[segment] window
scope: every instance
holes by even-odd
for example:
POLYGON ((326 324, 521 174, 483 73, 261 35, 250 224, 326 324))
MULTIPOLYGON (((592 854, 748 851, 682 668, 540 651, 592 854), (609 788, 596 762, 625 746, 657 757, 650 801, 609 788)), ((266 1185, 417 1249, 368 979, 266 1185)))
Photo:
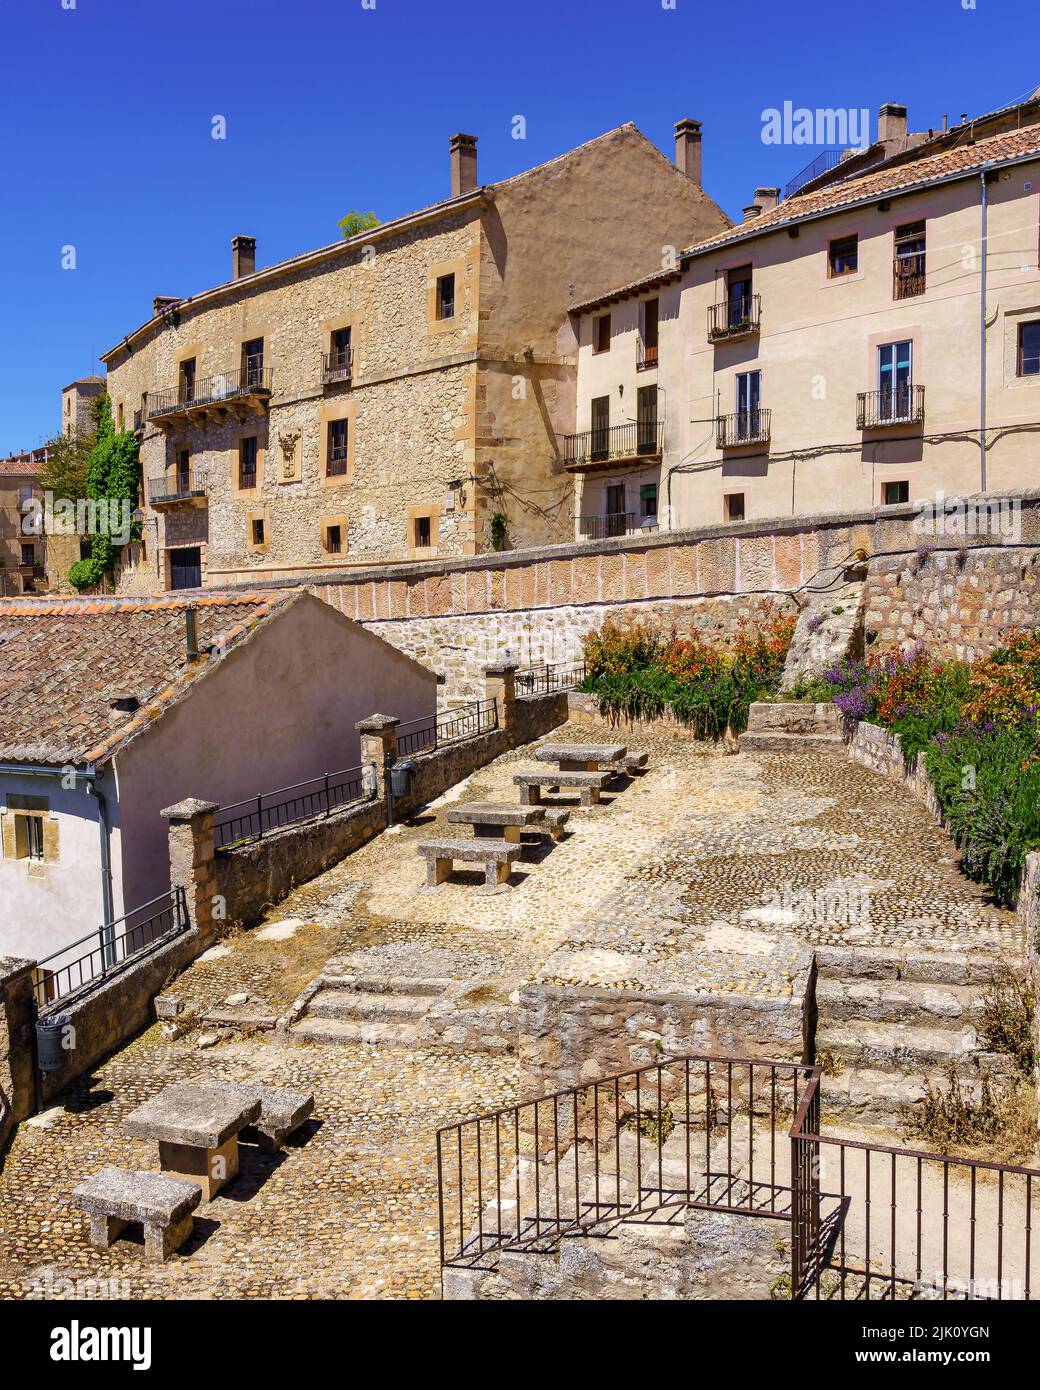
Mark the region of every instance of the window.
POLYGON ((858 268, 858 235, 852 235, 829 242, 828 254, 828 271, 830 278, 838 277, 856 272, 858 268))
POLYGON ((454 318, 455 312, 455 273, 448 273, 437 278, 436 301, 437 318, 441 320, 454 318))
POLYGON ((35 545, 31 543, 22 542, 20 546, 21 559, 19 563, 23 566, 34 566, 36 562, 36 554, 35 545))
POLYGON ((590 444, 592 461, 607 460, 609 452, 609 396, 591 399, 591 435, 590 444))
POLYGON ((894 298, 903 299, 923 294, 925 289, 925 225, 923 221, 898 226, 895 231, 894 256, 894 298))
POLYGON ((658 361, 659 321, 659 300, 655 298, 644 302, 641 309, 642 321, 639 367, 644 369, 656 366, 658 361))
POLYGON ((264 338, 257 338, 243 343, 242 352, 243 384, 246 389, 263 387, 264 358, 264 338))
POLYGON ((257 485, 258 438, 255 436, 241 438, 239 449, 239 470, 238 485, 240 489, 254 489, 257 485))
POLYGON ((49 815, 49 803, 46 797, 7 795, 7 814, 3 819, 3 851, 6 858, 40 862, 57 860, 57 821, 49 815))
POLYGON ((116 425, 117 431, 122 432, 124 428, 124 405, 122 401, 117 402, 116 417, 116 425))
POLYGON ((265 543, 265 523, 263 518, 252 518, 250 524, 250 528, 251 544, 255 546, 263 546, 265 543))
POLYGON ((884 482, 882 492, 883 505, 892 505, 909 502, 909 481, 884 482))
POLYGON ((743 493, 724 494, 724 519, 730 522, 741 521, 745 520, 745 499, 743 493))
POLYGON ((191 474, 190 459, 190 452, 185 449, 177 452, 175 456, 175 492, 180 493, 186 493, 190 491, 191 474))
POLYGON ((345 419, 330 421, 328 425, 328 450, 326 470, 326 476, 346 476, 348 464, 349 422, 345 419))
POLYGON ((329 366, 332 371, 340 375, 349 375, 351 366, 351 327, 332 331, 330 343, 331 349, 329 366))
POLYGON ((657 386, 639 388, 637 394, 637 452, 641 454, 652 454, 658 451, 658 421, 657 386))
POLYGON ((183 404, 195 400, 196 358, 190 358, 181 362, 179 366, 179 401, 183 404))
POLYGON ((882 421, 896 421, 910 418, 912 399, 912 343, 908 340, 881 345, 878 350, 878 401, 877 418, 882 421))
POLYGON ((432 533, 431 518, 428 514, 414 518, 414 549, 430 548, 432 542, 432 533))
POLYGON ((92 543, 91 538, 81 537, 79 544, 79 556, 80 560, 89 560, 92 556, 92 543))
POLYGON ((1040 375, 1040 320, 1019 324, 1018 339, 1018 376, 1040 375))
MULTIPOLYGON (((760 405, 761 389, 761 370, 736 374, 736 439, 757 439, 761 432, 760 405)), ((733 495, 742 498, 742 493, 733 495)))
POLYGON ((333 554, 341 554, 343 549, 342 540, 342 526, 337 524, 327 526, 325 534, 325 548, 328 553, 333 554))
POLYGON ((26 851, 24 857, 42 861, 44 857, 43 832, 43 820, 41 815, 26 815, 17 818, 24 822, 26 851))
POLYGON ((751 319, 752 268, 749 264, 731 269, 727 273, 727 329, 736 330, 749 324, 751 319))
POLYGON ((172 549, 169 553, 170 559, 170 590, 192 589, 201 587, 202 582, 201 565, 201 547, 196 546, 172 549))
POLYGON ((611 315, 610 312, 596 316, 593 321, 593 349, 596 353, 609 351, 611 340, 611 315))
POLYGON ((23 511, 28 503, 32 501, 34 490, 32 485, 20 485, 18 491, 19 509, 23 511))
POLYGON ((640 511, 641 519, 645 521, 652 520, 656 522, 658 506, 658 484, 645 484, 640 487, 640 511))

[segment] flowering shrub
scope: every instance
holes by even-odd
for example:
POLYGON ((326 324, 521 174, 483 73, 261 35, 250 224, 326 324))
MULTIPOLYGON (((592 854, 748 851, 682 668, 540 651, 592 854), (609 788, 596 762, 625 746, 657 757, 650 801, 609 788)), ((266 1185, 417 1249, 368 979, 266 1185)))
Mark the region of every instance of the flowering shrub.
POLYGON ((1040 632, 1027 633, 1018 632, 1011 634, 1007 646, 972 666, 968 698, 963 711, 968 722, 980 725, 992 724, 1011 729, 1023 722, 1034 723, 1040 700, 1040 632))

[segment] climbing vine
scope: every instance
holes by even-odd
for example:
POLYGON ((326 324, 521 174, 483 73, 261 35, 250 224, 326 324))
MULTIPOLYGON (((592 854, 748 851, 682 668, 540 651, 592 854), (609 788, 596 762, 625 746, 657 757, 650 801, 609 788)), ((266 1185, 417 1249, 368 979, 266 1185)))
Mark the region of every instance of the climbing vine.
POLYGON ((110 402, 106 395, 100 407, 94 443, 87 460, 86 492, 88 501, 95 503, 90 517, 91 555, 73 564, 69 572, 69 581, 78 591, 93 587, 110 575, 120 551, 129 539, 140 539, 140 525, 129 520, 138 498, 140 481, 139 441, 132 431, 115 431, 110 402))

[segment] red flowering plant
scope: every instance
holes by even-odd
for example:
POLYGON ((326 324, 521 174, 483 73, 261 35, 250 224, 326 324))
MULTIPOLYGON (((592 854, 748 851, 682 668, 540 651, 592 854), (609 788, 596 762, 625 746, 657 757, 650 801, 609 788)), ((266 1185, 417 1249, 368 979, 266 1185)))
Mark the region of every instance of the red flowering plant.
POLYGON ((1014 728, 1025 722, 1034 723, 1040 702, 1040 630, 1029 633, 1017 631, 1010 634, 1005 646, 972 667, 964 714, 967 721, 984 728, 1014 728))

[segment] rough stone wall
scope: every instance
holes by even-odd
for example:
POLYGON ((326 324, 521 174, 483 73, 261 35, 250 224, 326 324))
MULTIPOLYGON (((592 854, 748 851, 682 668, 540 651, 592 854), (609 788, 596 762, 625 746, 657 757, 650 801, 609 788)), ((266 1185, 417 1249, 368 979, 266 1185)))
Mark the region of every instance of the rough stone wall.
POLYGON ((33 1075, 32 1031, 35 1013, 32 991, 32 962, 3 956, 0 960, 0 1157, 14 1127, 35 1110, 33 1075))

